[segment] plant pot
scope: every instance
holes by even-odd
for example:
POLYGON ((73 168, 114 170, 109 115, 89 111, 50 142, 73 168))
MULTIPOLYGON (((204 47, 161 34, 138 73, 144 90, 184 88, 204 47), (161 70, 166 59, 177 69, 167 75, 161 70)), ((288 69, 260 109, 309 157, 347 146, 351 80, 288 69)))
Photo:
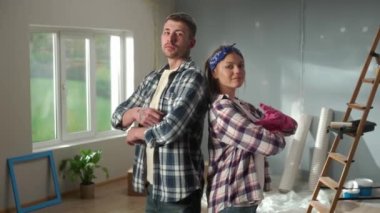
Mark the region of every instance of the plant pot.
POLYGON ((80 184, 80 198, 83 199, 93 199, 95 196, 95 185, 93 182, 92 184, 88 184, 84 185, 85 184, 80 184))

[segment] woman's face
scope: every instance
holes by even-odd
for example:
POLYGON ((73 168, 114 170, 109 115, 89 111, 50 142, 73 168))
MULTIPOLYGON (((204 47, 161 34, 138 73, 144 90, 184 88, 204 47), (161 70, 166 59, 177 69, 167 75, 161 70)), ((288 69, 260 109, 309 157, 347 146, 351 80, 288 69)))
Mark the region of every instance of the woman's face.
POLYGON ((217 80, 219 88, 221 93, 226 94, 234 98, 236 89, 240 87, 244 83, 245 79, 245 69, 244 62, 243 58, 233 52, 225 56, 225 58, 222 61, 218 63, 213 73, 213 77, 217 80))

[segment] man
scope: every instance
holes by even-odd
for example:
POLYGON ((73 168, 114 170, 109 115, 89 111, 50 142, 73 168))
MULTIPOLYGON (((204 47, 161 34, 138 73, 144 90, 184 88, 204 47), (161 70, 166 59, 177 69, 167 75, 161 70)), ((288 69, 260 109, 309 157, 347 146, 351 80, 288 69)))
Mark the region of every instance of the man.
POLYGON ((147 187, 148 193, 146 204, 146 212, 200 212, 201 200, 203 189, 203 157, 201 151, 201 144, 204 118, 207 108, 205 93, 205 78, 200 70, 190 58, 190 51, 195 45, 196 24, 190 15, 182 13, 175 13, 166 17, 161 38, 161 46, 163 54, 167 57, 168 64, 161 69, 148 74, 129 99, 118 106, 112 117, 112 125, 118 129, 127 130, 126 142, 131 145, 136 145, 135 158, 133 170, 133 186, 136 191, 143 192, 147 187))

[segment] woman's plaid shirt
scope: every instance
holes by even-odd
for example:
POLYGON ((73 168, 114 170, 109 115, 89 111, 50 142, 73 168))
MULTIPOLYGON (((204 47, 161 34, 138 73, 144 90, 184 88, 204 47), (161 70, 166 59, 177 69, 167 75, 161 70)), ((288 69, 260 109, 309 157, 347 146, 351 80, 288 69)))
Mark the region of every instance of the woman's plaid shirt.
MULTIPOLYGON (((271 132, 257 125, 244 114, 239 109, 234 102, 224 95, 219 95, 213 103, 209 112, 209 154, 208 183, 207 188, 209 212, 218 212, 227 207, 251 204, 258 204, 263 198, 263 191, 268 191, 270 188, 270 179, 268 171, 268 164, 265 158, 265 183, 264 188, 261 188, 256 171, 254 159, 255 153, 260 153, 265 156, 274 155, 284 148, 285 144, 284 137, 278 133, 271 132)), ((236 100, 259 120, 263 114, 251 105, 240 100, 236 100)))
MULTIPOLYGON (((135 160, 133 170, 133 185, 135 190, 139 192, 144 192, 146 185, 146 146, 150 146, 155 147, 154 154, 154 183, 152 183, 152 194, 154 198, 164 202, 173 202, 178 201, 186 197, 197 189, 201 189, 203 185, 203 179, 204 163, 201 149, 201 145, 204 122, 204 118, 207 110, 207 104, 205 94, 205 79, 203 73, 195 65, 193 61, 186 61, 179 67, 177 71, 171 73, 169 77, 169 81, 160 98, 159 105, 159 110, 165 114, 164 118, 160 123, 149 128, 145 133, 145 144, 141 145, 136 145, 135 154, 135 160)), ((112 124, 115 128, 124 130, 129 127, 122 127, 122 115, 128 110, 134 107, 148 107, 163 71, 167 66, 161 69, 148 74, 129 99, 117 107, 112 117, 112 124)))

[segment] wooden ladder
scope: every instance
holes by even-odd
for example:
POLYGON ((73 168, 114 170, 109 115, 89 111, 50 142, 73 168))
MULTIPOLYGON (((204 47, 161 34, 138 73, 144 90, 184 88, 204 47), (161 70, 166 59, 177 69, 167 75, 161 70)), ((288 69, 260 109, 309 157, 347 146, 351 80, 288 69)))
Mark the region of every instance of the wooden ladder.
POLYGON ((359 142, 361 137, 366 130, 367 119, 369 112, 372 108, 373 101, 380 82, 380 54, 375 52, 380 38, 380 28, 379 28, 376 35, 358 80, 350 101, 347 105, 347 109, 344 115, 343 122, 348 122, 352 110, 359 110, 362 114, 357 126, 353 131, 347 131, 343 133, 348 135, 354 138, 347 156, 337 152, 337 149, 342 138, 342 132, 338 133, 333 142, 330 152, 329 152, 320 176, 313 192, 312 197, 307 210, 308 213, 314 208, 318 211, 323 213, 328 212, 333 213, 336 207, 342 191, 345 182, 359 142), (317 200, 321 187, 327 187, 336 192, 330 206, 326 206, 317 200), (370 84, 371 88, 367 103, 363 104, 356 103, 356 101, 363 83, 370 84), (334 162, 342 163, 342 172, 338 181, 328 176, 329 167, 334 162), (373 59, 375 59, 377 64, 375 78, 366 78, 368 69, 373 59))

